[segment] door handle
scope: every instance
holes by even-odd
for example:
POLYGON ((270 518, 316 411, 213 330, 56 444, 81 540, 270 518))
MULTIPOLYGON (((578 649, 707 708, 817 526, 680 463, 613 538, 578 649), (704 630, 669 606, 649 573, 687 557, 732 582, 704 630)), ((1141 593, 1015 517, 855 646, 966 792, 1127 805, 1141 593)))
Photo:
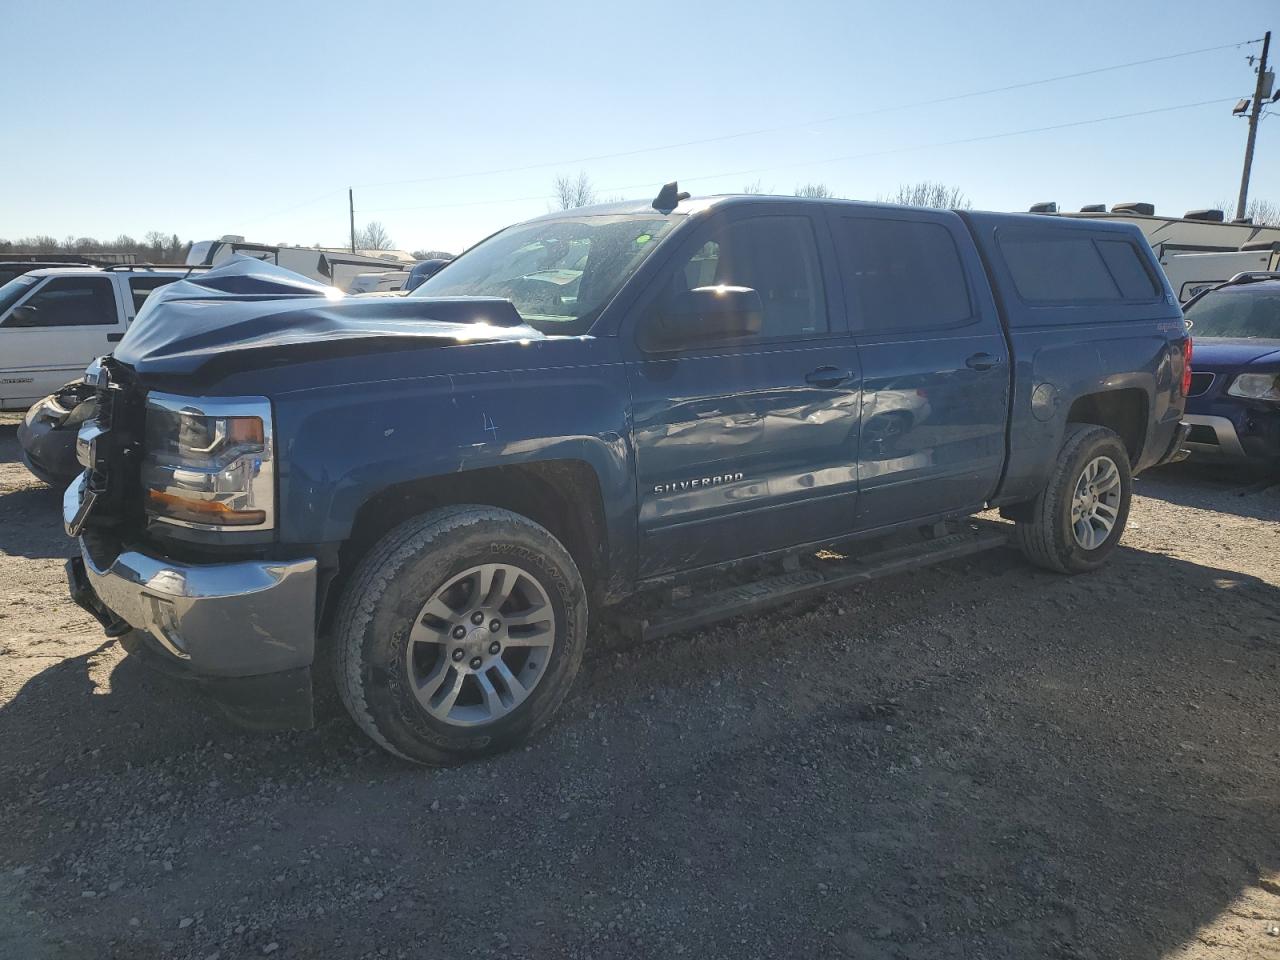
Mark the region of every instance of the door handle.
POLYGON ((1002 362, 1001 358, 992 355, 984 352, 979 352, 968 357, 965 362, 966 366, 976 371, 985 371, 1001 364, 1002 362))
POLYGON ((107 334, 106 337, 107 342, 111 342, 112 343, 121 341, 123 337, 123 333, 114 333, 112 334, 107 334))
POLYGON ((806 383, 817 386, 826 387, 834 387, 853 378, 852 371, 839 369, 831 366, 823 366, 806 374, 805 379, 806 383))

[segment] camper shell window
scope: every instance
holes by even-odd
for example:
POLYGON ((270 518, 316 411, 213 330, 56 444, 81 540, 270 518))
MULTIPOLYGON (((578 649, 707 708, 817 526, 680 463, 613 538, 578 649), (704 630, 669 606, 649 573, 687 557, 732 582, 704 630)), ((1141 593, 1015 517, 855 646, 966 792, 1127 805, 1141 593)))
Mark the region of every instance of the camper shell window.
POLYGON ((1047 232, 1020 230, 1001 230, 998 235, 998 244, 1020 298, 1031 304, 1077 304, 1108 302, 1149 302, 1159 297, 1160 289, 1135 244, 1123 238, 1067 232, 1047 232))

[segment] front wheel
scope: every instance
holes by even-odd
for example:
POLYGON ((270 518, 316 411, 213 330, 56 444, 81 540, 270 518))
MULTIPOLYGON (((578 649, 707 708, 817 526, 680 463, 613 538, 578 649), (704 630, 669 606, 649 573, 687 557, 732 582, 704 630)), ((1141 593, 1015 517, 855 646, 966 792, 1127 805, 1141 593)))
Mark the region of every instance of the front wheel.
POLYGON ((1128 517, 1132 494, 1132 475, 1127 451, 1119 436, 1107 427, 1088 424, 1070 424, 1056 465, 1044 490, 1031 505, 1027 517, 1016 524, 1016 537, 1024 555, 1036 565, 1062 573, 1083 573, 1100 567, 1121 538, 1128 517))
POLYGON ((544 528, 513 512, 487 507, 453 507, 432 511, 402 524, 382 539, 363 560, 345 590, 335 626, 336 682, 346 707, 359 726, 382 747, 406 759, 433 765, 451 764, 512 746, 547 722, 563 700, 580 666, 587 632, 587 601, 579 571, 564 546, 544 528))

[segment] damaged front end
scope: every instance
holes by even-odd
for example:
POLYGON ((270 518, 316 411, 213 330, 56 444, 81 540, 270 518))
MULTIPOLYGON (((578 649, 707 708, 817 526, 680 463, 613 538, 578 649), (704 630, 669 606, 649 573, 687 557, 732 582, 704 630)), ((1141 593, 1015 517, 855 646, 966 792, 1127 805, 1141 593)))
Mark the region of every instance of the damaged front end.
POLYGON ((259 726, 306 726, 313 716, 310 681, 318 628, 319 564, 314 544, 281 544, 279 526, 274 382, 241 376, 250 371, 368 353, 400 353, 468 343, 545 339, 523 323, 509 301, 486 298, 367 300, 350 297, 269 264, 245 259, 165 286, 153 293, 115 351, 86 370, 91 415, 68 434, 81 471, 63 497, 63 519, 67 534, 78 539, 78 555, 67 564, 70 597, 131 648, 178 676, 196 680, 241 722, 259 726))
POLYGON ((344 356, 502 341, 530 342, 547 339, 545 335, 525 323, 509 300, 491 297, 393 298, 352 297, 276 266, 242 258, 217 269, 169 284, 153 293, 113 355, 149 382, 177 392, 211 385, 232 373, 344 356))
POLYGON ((68 383, 30 408, 18 428, 17 434, 24 464, 33 475, 51 486, 62 487, 71 482, 80 471, 75 452, 76 435, 81 425, 94 417, 96 411, 95 386, 80 378, 68 383))

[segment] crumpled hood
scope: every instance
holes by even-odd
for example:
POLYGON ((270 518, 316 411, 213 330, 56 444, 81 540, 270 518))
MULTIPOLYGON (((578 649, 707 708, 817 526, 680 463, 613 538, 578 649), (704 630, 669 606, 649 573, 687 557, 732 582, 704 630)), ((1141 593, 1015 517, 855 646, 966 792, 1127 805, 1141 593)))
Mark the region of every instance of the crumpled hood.
POLYGON ((190 375, 214 365, 224 370, 264 367, 290 359, 314 359, 354 353, 512 340, 525 341, 545 339, 543 334, 523 322, 509 300, 490 298, 352 297, 283 268, 242 256, 210 271, 198 273, 155 290, 115 350, 114 357, 142 375, 190 375))
POLYGON ((1221 370, 1231 369, 1258 361, 1269 362, 1280 362, 1280 340, 1253 338, 1196 338, 1192 329, 1193 346, 1192 369, 1221 370))

